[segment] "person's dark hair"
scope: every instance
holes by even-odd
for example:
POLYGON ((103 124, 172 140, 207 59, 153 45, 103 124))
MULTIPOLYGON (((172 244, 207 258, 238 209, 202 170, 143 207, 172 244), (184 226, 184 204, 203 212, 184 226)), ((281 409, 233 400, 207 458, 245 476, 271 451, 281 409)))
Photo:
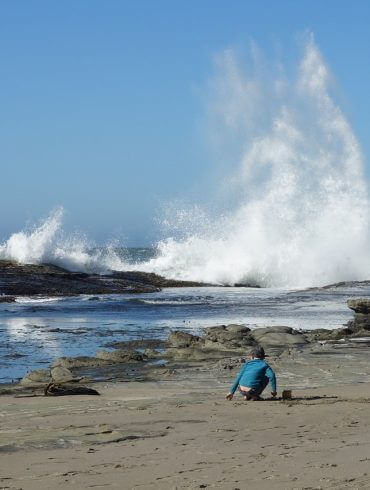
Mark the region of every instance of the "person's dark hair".
POLYGON ((259 346, 252 348, 250 355, 255 358, 264 359, 265 357, 265 352, 263 348, 264 347, 259 346))

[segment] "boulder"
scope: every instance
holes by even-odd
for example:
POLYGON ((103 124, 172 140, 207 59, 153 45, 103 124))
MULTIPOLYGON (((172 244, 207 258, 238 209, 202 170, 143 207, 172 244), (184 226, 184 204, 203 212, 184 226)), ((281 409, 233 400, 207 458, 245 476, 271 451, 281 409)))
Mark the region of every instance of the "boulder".
POLYGON ((67 382, 72 381, 75 379, 72 373, 68 368, 62 366, 58 366, 51 369, 51 374, 53 382, 58 383, 63 383, 67 382))
POLYGON ((252 334, 257 343, 263 346, 285 346, 303 344, 309 342, 305 336, 289 327, 268 327, 266 328, 261 328, 253 330, 252 334))
POLYGON ((230 324, 225 327, 228 332, 232 332, 236 334, 245 334, 251 331, 251 329, 250 328, 245 326, 246 325, 234 324, 230 324))
POLYGON ((96 357, 100 359, 114 363, 138 362, 144 361, 145 357, 144 355, 136 351, 119 349, 114 351, 101 351, 97 352, 96 357))
POLYGON ((357 313, 368 315, 370 314, 370 299, 360 298, 362 299, 351 299, 347 301, 347 303, 348 307, 357 313))
POLYGON ((193 335, 186 332, 178 331, 175 331, 171 332, 168 338, 168 342, 169 342, 171 348, 185 348, 199 344, 201 341, 200 337, 198 336, 193 335))
POLYGON ((30 372, 26 374, 22 380, 21 379, 20 384, 25 385, 32 385, 36 386, 42 384, 46 384, 52 382, 52 378, 51 373, 49 369, 38 369, 40 370, 35 370, 30 372))
POLYGON ((205 329, 204 344, 205 348, 221 350, 242 350, 255 344, 255 341, 253 337, 250 333, 250 329, 242 325, 233 325, 223 326, 209 327, 205 329))

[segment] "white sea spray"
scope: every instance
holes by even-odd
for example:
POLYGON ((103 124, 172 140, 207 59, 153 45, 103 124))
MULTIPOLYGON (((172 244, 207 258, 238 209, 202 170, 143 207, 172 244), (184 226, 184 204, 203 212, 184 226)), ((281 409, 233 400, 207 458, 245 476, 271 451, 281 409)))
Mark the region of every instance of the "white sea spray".
MULTIPOLYGON (((361 149, 348 121, 330 94, 331 78, 327 67, 311 35, 295 77, 287 77, 281 67, 276 75, 254 67, 249 70, 241 67, 235 55, 230 49, 219 56, 217 62, 217 74, 211 85, 213 116, 218 119, 222 131, 240 146, 238 168, 234 167, 220 184, 225 194, 238 196, 232 210, 209 214, 197 204, 185 209, 176 209, 171 216, 166 216, 167 237, 157 244, 158 253, 155 258, 135 265, 135 269, 157 273, 170 278, 195 280, 222 284, 249 283, 281 287, 320 285, 345 280, 368 279, 370 274, 369 247, 369 202, 361 149)), ((62 229, 63 209, 58 209, 35 229, 15 233, 0 246, 0 258, 15 260, 22 263, 38 263, 49 262, 74 270, 97 272, 132 269, 133 265, 122 259, 113 245, 99 249, 93 247, 85 237, 78 235, 66 235, 62 229)), ((258 58, 254 47, 254 59, 258 58)))

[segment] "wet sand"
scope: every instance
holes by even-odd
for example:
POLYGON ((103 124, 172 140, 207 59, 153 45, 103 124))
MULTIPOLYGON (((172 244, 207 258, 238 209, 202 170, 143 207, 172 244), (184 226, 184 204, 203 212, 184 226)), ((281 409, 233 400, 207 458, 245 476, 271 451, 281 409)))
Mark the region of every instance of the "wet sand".
POLYGON ((225 401, 224 396, 235 373, 231 372, 215 382, 199 371, 189 376, 174 376, 155 382, 106 383, 93 385, 102 393, 100 397, 78 396, 54 397, 8 395, 0 397, 0 488, 29 490, 58 488, 179 489, 191 488, 244 489, 350 489, 370 488, 370 384, 364 383, 336 385, 307 389, 294 389, 294 401, 267 400, 260 402, 245 402, 237 395, 232 402, 225 401))

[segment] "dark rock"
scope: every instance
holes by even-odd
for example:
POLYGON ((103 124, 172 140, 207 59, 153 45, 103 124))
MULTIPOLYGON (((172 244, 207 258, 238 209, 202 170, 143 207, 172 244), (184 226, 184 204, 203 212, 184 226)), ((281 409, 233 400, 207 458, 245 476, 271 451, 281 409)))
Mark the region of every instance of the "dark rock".
POLYGON ((63 385, 56 383, 50 383, 44 390, 44 396, 55 396, 78 395, 100 395, 100 393, 94 389, 82 386, 68 385, 63 385))
POLYGON ((113 271, 108 274, 92 274, 77 272, 72 272, 57 266, 49 264, 34 265, 30 264, 19 264, 12 261, 0 260, 0 295, 9 295, 13 296, 24 295, 67 296, 83 294, 108 294, 157 292, 163 287, 176 287, 201 286, 205 284, 182 281, 168 280, 155 274, 134 271, 120 272, 113 271))
POLYGON ((15 302, 16 299, 15 296, 12 296, 0 295, 0 303, 11 303, 15 302))

